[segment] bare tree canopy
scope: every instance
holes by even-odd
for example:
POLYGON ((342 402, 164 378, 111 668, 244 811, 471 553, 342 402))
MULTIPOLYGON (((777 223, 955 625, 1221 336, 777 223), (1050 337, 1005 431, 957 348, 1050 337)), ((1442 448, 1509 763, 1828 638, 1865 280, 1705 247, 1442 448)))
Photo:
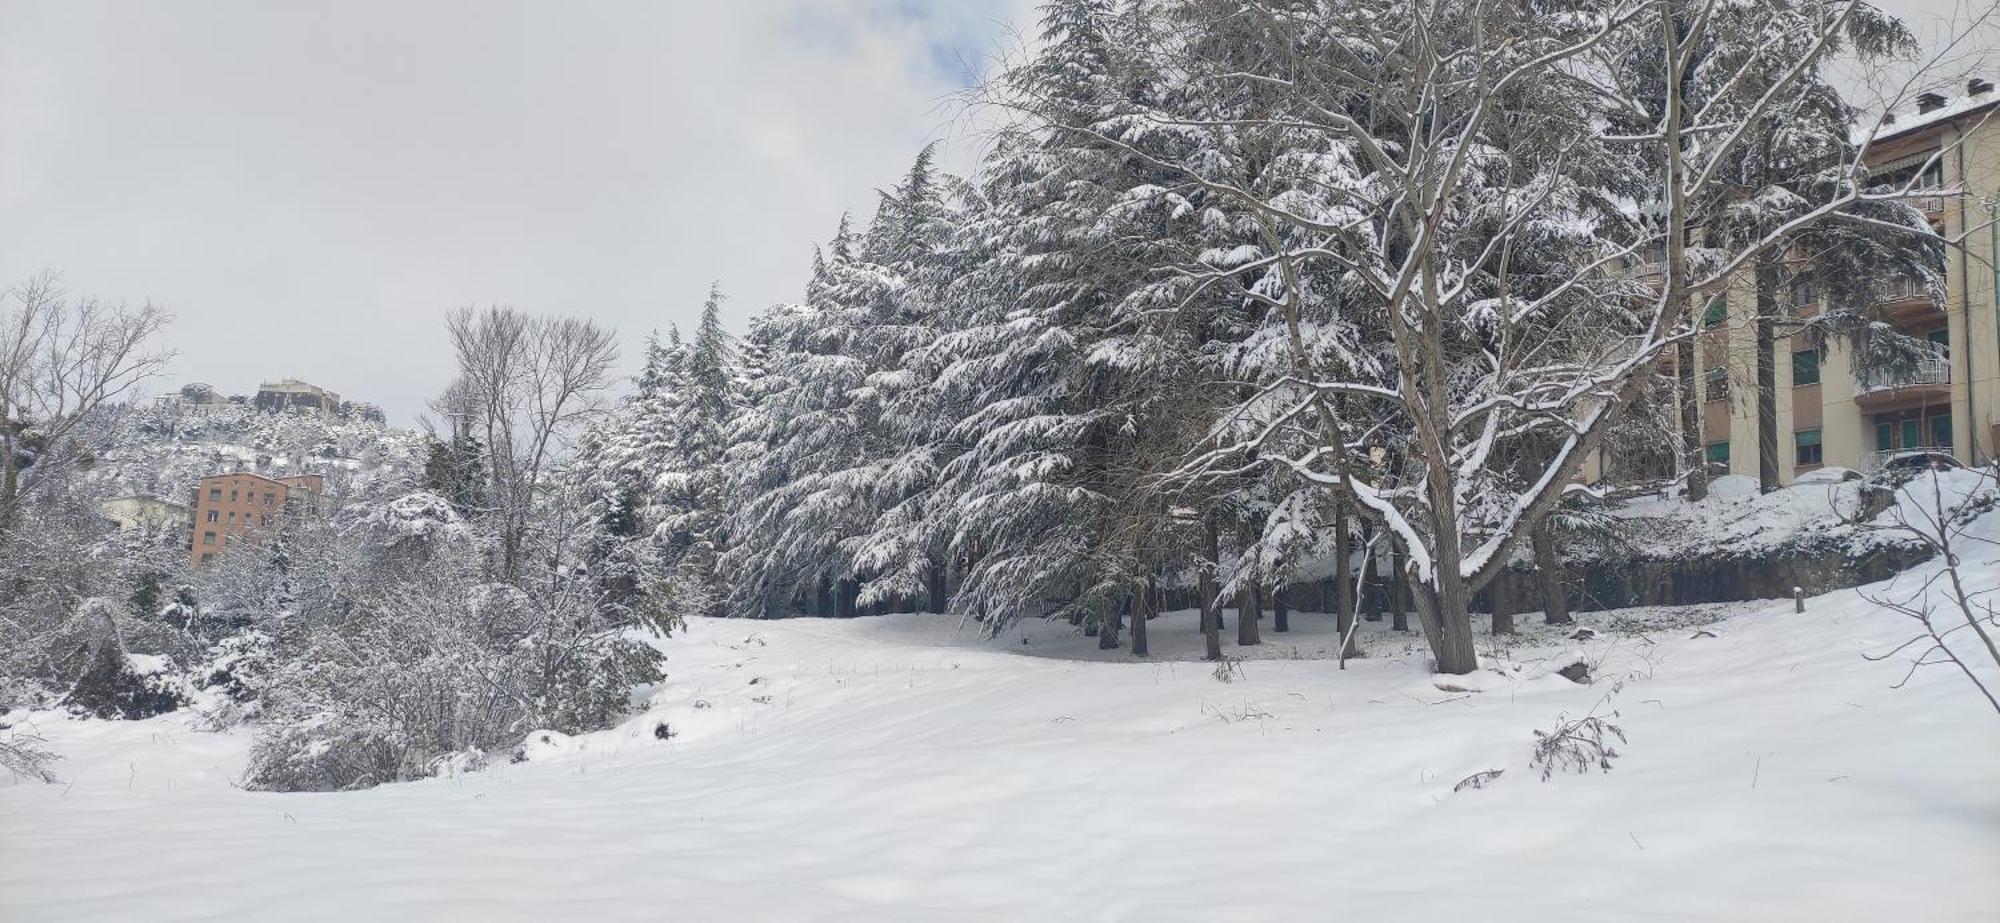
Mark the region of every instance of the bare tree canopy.
POLYGON ((98 408, 122 398, 162 370, 173 354, 153 341, 170 319, 166 312, 150 304, 134 309, 69 295, 57 275, 49 271, 0 294, 0 468, 0 528, 11 522, 20 501, 48 472, 68 459, 69 439, 80 422, 98 408))

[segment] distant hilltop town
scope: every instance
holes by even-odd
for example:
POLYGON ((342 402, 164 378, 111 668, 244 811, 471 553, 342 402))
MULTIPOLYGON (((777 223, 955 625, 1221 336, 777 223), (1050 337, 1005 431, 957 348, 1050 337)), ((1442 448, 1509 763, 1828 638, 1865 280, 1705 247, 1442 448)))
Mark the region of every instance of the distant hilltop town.
POLYGON ((205 407, 246 405, 271 413, 305 413, 328 417, 355 418, 380 423, 386 422, 384 413, 378 405, 343 400, 337 392, 298 379, 286 378, 260 384, 254 396, 235 395, 225 396, 208 383, 196 382, 183 385, 177 393, 159 396, 159 404, 198 410, 205 407))

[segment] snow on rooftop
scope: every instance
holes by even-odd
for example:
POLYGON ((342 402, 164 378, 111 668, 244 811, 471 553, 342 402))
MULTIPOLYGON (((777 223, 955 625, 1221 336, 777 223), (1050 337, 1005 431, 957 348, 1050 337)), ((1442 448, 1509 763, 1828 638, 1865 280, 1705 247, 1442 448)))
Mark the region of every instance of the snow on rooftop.
POLYGON ((1904 135, 1919 129, 1940 124, 1984 108, 2000 101, 2000 92, 1984 81, 1970 81, 1967 86, 1958 88, 1956 93, 1948 93, 1941 89, 1927 91, 1889 111, 1872 130, 1857 127, 1857 141, 1873 140, 1878 143, 1889 138, 1904 135), (1942 103, 1925 112, 1920 101, 1926 96, 1942 98, 1942 103), (1977 86, 1977 92, 1970 92, 1977 86))

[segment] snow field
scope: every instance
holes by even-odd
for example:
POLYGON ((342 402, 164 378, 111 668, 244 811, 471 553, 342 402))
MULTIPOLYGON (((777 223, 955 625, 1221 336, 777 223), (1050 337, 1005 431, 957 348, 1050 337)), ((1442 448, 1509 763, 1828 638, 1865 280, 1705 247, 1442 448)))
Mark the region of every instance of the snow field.
MULTIPOLYGON (((1599 637, 1573 641, 1527 614, 1497 669, 1458 679, 1428 675, 1418 640, 1367 624, 1368 657, 1337 670, 1330 616, 1295 613, 1292 634, 1273 634, 1222 683, 1200 656, 1193 612, 1175 612, 1152 622, 1153 662, 1101 651, 1064 624, 1031 623, 988 641, 940 616, 765 622, 698 620, 666 645, 670 676, 629 722, 598 734, 531 739, 528 761, 458 776, 342 794, 270 794, 237 789, 250 733, 202 733, 185 713, 142 722, 73 721, 45 714, 10 716, 65 755, 62 784, 0 786, 0 920, 536 920, 540 919, 1101 920, 1436 919, 1457 914, 1487 920, 1987 920, 2000 890, 1999 720, 1961 677, 1931 668, 1897 691, 1900 666, 1863 660, 1903 639, 1903 624, 1847 591, 1813 599, 1802 616, 1787 602, 1581 614, 1599 637), (1612 772, 1540 779, 1528 765, 1535 729, 1594 710, 1629 734, 1612 772), (1598 679, 1585 687, 1547 674, 1581 654, 1598 679), (1504 769, 1485 789, 1452 791, 1468 774, 1504 769)), ((1990 585, 2000 551, 1983 547, 1968 567, 1990 585)))

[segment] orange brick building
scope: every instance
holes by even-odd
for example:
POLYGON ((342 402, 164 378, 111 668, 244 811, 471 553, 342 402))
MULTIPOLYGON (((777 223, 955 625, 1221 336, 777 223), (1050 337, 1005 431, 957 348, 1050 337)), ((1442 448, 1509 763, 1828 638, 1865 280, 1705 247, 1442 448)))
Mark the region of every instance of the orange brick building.
POLYGON ((278 527, 286 515, 309 515, 317 512, 324 485, 323 476, 315 474, 271 478, 246 472, 203 477, 198 483, 195 500, 192 559, 195 564, 208 562, 230 545, 253 539, 256 534, 278 527))

